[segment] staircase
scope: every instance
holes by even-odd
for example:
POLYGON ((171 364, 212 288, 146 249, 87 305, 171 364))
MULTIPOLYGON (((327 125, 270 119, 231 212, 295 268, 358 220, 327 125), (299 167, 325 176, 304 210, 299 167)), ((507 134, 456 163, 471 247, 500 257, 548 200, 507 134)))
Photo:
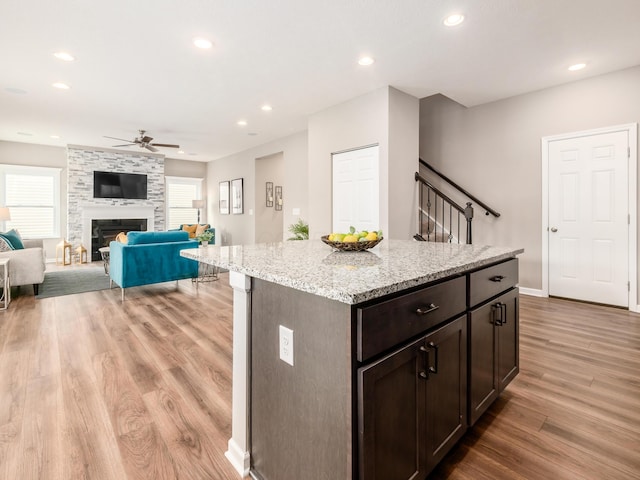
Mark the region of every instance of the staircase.
MULTIPOLYGON (((461 206, 426 179, 420 173, 415 172, 415 181, 419 183, 419 202, 418 209, 419 231, 413 238, 419 241, 472 244, 472 223, 474 211, 472 202, 466 202, 466 206, 461 206)), ((419 159, 421 164, 448 183, 461 193, 484 208, 487 215, 492 215, 498 218, 500 214, 486 205, 454 182, 436 170, 423 160, 419 159)))

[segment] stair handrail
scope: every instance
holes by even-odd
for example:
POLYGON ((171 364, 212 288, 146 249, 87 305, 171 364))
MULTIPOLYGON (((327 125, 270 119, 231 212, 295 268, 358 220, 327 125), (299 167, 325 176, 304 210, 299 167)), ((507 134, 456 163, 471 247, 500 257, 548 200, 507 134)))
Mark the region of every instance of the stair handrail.
MULTIPOLYGON (((471 202, 466 202, 466 207, 462 207, 452 199, 445 194, 417 172, 415 172, 415 181, 419 181, 424 185, 431 189, 439 196, 448 203, 456 210, 463 215, 466 221, 467 225, 466 244, 472 244, 472 223, 474 212, 471 202)), ((422 210, 422 201, 419 207, 422 210)), ((417 235, 413 237, 421 237, 417 235)))
POLYGON ((419 162, 423 165, 448 183, 462 193, 472 200, 477 204, 482 207, 485 211, 485 215, 492 215, 497 218, 500 217, 501 214, 490 207, 473 195, 440 172, 438 171, 421 158, 419 158, 419 162))

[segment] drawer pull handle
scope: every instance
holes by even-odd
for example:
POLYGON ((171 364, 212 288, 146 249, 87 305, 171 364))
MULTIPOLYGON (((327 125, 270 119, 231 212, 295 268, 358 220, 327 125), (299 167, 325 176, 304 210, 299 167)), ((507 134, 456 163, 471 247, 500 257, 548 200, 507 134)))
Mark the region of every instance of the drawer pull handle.
POLYGON ((420 315, 424 315, 432 312, 440 308, 436 305, 432 303, 425 308, 426 309, 420 308, 416 309, 416 313, 420 315))
POLYGON ((423 371, 420 371, 419 373, 419 377, 423 379, 427 379, 428 377, 427 373, 423 371))
POLYGON ((504 276, 502 275, 496 275, 492 277, 491 276, 489 280, 493 282, 500 282, 507 277, 504 276))

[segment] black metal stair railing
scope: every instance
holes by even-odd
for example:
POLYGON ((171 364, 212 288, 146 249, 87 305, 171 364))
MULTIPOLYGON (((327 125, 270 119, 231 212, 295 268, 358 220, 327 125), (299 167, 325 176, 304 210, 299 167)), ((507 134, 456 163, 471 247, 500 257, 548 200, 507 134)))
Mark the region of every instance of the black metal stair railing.
POLYGON ((418 173, 416 171, 415 179, 419 184, 419 204, 418 208, 419 224, 419 233, 414 236, 415 240, 423 241, 455 243, 460 243, 463 236, 467 244, 472 244, 472 230, 473 208, 471 202, 466 203, 466 207, 462 207, 434 186, 418 173))

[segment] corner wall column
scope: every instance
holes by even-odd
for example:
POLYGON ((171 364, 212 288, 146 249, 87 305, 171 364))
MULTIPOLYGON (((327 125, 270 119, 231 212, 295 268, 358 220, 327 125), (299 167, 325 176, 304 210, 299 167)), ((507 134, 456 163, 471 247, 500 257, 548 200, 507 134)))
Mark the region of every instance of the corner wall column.
POLYGON ((250 355, 251 289, 251 277, 233 271, 229 272, 229 282, 233 290, 233 356, 232 379, 232 436, 228 443, 228 449, 225 453, 226 457, 242 477, 248 476, 250 467, 249 436, 249 411, 250 385, 249 381, 250 355))

